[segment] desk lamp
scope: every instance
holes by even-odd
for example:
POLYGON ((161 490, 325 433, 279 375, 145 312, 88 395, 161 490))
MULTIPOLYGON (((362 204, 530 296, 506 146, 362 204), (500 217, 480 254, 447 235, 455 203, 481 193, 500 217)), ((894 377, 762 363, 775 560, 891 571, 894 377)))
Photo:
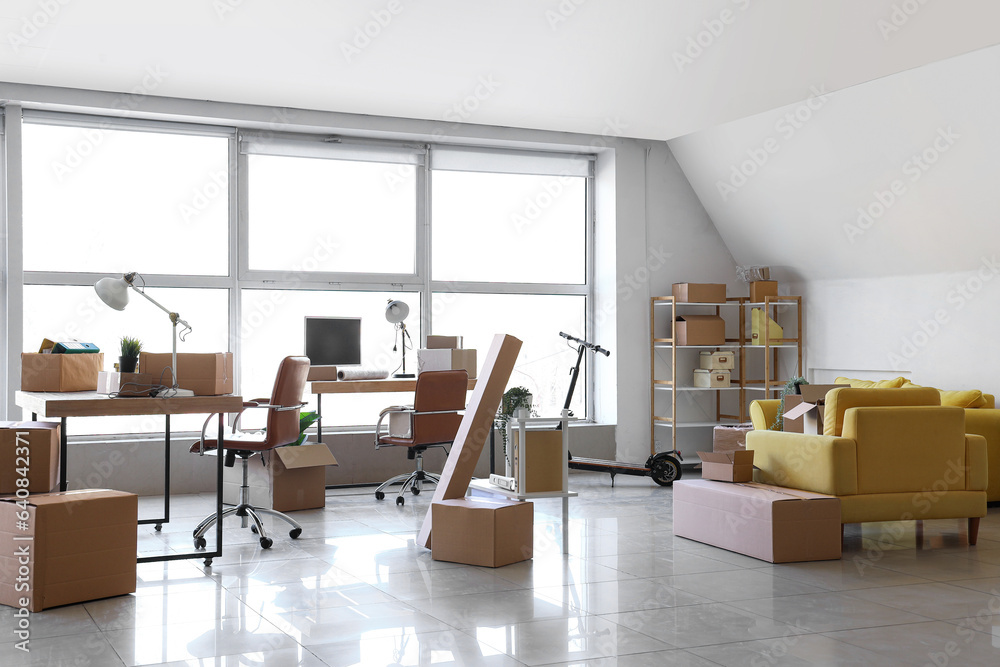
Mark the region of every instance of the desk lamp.
MULTIPOLYGON (((389 299, 385 312, 385 316, 388 322, 392 323, 397 331, 402 344, 402 372, 393 374, 393 378, 412 378, 416 376, 412 373, 406 373, 405 360, 405 354, 407 346, 407 340, 411 340, 409 335, 406 329, 405 320, 409 313, 409 308, 403 301, 389 299)), ((397 345, 394 343, 393 351, 396 351, 397 345)))
POLYGON ((171 369, 173 381, 173 387, 169 396, 195 396, 193 391, 179 388, 177 369, 177 339, 184 341, 186 335, 192 331, 192 327, 175 312, 169 310, 147 295, 144 290, 145 286, 144 281, 137 272, 125 273, 121 278, 102 278, 95 285, 95 289, 98 295, 104 303, 115 310, 122 311, 127 305, 129 301, 128 287, 130 287, 159 308, 168 314, 173 328, 171 369), (136 278, 143 281, 142 288, 136 287, 135 282, 136 278), (178 335, 177 328, 178 324, 182 325, 182 330, 178 335))

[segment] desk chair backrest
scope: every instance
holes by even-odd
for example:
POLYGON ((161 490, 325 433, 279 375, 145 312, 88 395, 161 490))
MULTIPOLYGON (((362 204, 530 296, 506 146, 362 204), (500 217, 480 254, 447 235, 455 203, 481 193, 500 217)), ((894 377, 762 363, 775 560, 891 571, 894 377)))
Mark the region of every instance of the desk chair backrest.
POLYGON ((413 446, 449 442, 453 441, 463 416, 454 412, 445 414, 419 414, 420 413, 465 409, 468 386, 468 372, 463 370, 429 371, 418 374, 414 399, 414 410, 418 414, 414 415, 412 428, 413 446))
MULTIPOLYGON (((309 358, 300 356, 290 356, 283 359, 279 366, 270 401, 270 405, 286 407, 300 406, 310 366, 309 358)), ((265 442, 265 449, 294 443, 300 435, 300 410, 295 410, 269 410, 268 415, 265 442)))

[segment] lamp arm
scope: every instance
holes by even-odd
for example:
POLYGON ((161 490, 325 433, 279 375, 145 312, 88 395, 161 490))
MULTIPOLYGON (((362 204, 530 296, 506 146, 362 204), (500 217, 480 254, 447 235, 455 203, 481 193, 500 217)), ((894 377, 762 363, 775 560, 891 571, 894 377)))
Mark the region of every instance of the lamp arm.
POLYGON ((167 314, 174 325, 181 324, 184 328, 181 334, 182 341, 185 335, 193 330, 190 324, 179 317, 178 313, 170 310, 158 302, 143 291, 136 287, 133 282, 129 281, 128 284, 135 291, 167 314))

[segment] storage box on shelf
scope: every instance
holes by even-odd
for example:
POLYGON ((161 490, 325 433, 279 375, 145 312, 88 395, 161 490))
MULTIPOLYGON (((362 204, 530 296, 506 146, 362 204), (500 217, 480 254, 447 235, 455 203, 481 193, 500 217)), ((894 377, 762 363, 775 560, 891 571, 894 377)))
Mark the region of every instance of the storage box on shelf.
MULTIPOLYGON (((685 293, 703 296, 702 286, 685 284, 684 291, 675 286, 673 296, 652 297, 650 308, 651 359, 651 453, 656 453, 656 441, 663 429, 670 429, 669 445, 660 449, 679 449, 678 429, 705 428, 705 437, 695 450, 707 451, 712 449, 711 428, 717 425, 737 424, 749 421, 749 400, 770 397, 782 388, 786 378, 779 376, 779 367, 785 367, 792 375, 800 373, 802 343, 801 296, 765 297, 762 303, 752 303, 745 297, 730 297, 714 303, 699 301, 681 301, 676 297, 685 293), (715 391, 714 419, 685 419, 683 414, 678 414, 678 396, 693 391, 715 391), (760 345, 753 344, 751 308, 760 309, 758 329, 760 345), (697 386, 700 382, 685 380, 701 368, 711 372, 705 374, 709 386, 697 386), (665 405, 658 409, 658 400, 666 391, 670 396, 669 415, 665 405), (669 364, 669 370, 657 372, 657 359, 669 364), (717 371, 728 371, 730 376, 728 388, 725 381, 717 371), (771 323, 776 323, 784 330, 779 338, 771 323), (705 344, 705 327, 710 327, 710 342, 705 344), (735 328, 736 336, 725 337, 727 322, 731 334, 735 328), (732 409, 732 395, 722 392, 734 392, 737 405, 732 409)), ((681 452, 693 455, 692 446, 681 452)), ((682 444, 690 445, 690 438, 685 437, 682 444)))

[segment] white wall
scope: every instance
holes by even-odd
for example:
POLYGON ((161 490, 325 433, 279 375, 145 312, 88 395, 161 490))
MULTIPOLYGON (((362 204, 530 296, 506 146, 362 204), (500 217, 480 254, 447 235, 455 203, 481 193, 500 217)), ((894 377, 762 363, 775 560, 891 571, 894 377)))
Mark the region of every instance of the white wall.
POLYGON ((998 389, 990 358, 994 333, 1000 325, 1000 269, 996 255, 1000 247, 1000 122, 1000 48, 994 47, 817 98, 812 108, 798 104, 670 141, 671 147, 738 263, 771 265, 787 289, 805 296, 806 366, 817 380, 835 376, 837 369, 863 376, 907 374, 914 382, 948 388, 998 389), (732 184, 734 169, 750 175, 732 191, 724 186, 732 184), (796 112, 803 119, 796 129, 785 117, 796 112), (761 149, 773 147, 764 161, 761 149))

